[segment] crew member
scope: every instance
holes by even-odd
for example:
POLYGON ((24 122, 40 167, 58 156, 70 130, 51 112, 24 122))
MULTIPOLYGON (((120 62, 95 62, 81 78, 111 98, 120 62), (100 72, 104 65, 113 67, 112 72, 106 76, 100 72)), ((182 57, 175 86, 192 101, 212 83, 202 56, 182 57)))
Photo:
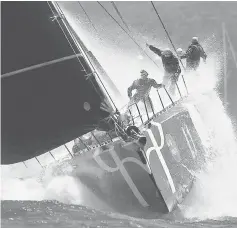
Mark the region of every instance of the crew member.
POLYGON ((207 56, 203 48, 198 41, 198 37, 193 37, 191 43, 188 48, 185 54, 181 55, 180 58, 182 59, 186 58, 186 68, 188 71, 192 70, 196 71, 200 64, 200 59, 202 58, 205 64, 207 56))
POLYGON ((160 57, 161 57, 163 65, 165 71, 164 76, 163 83, 168 89, 172 94, 174 94, 176 83, 178 80, 179 76, 181 72, 181 68, 180 67, 178 58, 173 54, 171 50, 167 48, 163 50, 148 44, 146 44, 149 48, 152 51, 160 57))
POLYGON ((154 79, 148 78, 148 72, 144 70, 142 70, 141 69, 140 74, 141 77, 133 82, 131 86, 128 88, 127 92, 130 99, 130 103, 137 103, 142 100, 144 99, 144 101, 146 104, 148 108, 153 108, 152 102, 149 96, 150 89, 153 87, 156 88, 160 88, 164 86, 162 84, 158 84, 154 79), (133 90, 137 90, 135 94, 132 97, 132 92, 133 90))

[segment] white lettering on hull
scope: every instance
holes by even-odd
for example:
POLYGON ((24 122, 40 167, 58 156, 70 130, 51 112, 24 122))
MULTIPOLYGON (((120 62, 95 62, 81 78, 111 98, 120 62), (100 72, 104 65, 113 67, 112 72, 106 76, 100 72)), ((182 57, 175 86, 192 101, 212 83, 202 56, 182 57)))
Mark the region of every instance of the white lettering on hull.
MULTIPOLYGON (((114 148, 109 149, 108 151, 112 157, 116 165, 116 167, 111 167, 106 164, 105 163, 100 156, 100 150, 102 150, 98 148, 95 152, 93 157, 99 166, 103 169, 108 172, 113 172, 120 171, 124 179, 127 183, 129 186, 131 190, 142 206, 146 207, 149 206, 149 205, 144 198, 137 188, 135 184, 127 171, 124 166, 124 163, 129 162, 135 163, 145 170, 148 174, 152 174, 151 173, 150 169, 139 160, 133 157, 128 157, 121 160, 120 159, 116 152, 116 150, 118 150, 122 149, 126 150, 126 148, 121 148, 121 145, 117 144, 115 144, 114 148)), ((164 146, 165 139, 163 131, 161 124, 153 121, 150 123, 158 128, 158 129, 161 140, 160 146, 159 146, 151 129, 146 130, 153 146, 149 147, 146 151, 145 154, 147 158, 149 165, 150 163, 150 159, 149 159, 151 152, 155 150, 158 157, 161 163, 163 169, 167 178, 168 185, 170 186, 172 193, 176 192, 175 186, 167 165, 161 152, 161 150, 164 146)))
POLYGON ((163 130, 161 124, 153 121, 150 122, 150 123, 158 128, 160 136, 161 141, 160 146, 158 146, 157 141, 154 136, 154 135, 150 129, 148 129, 146 130, 150 138, 153 145, 153 147, 148 148, 146 152, 148 160, 149 160, 150 154, 153 150, 155 150, 157 155, 158 156, 162 166, 167 178, 173 194, 174 193, 176 192, 176 191, 173 180, 170 173, 167 165, 165 161, 161 152, 162 147, 163 149, 164 143, 164 135, 163 130))
POLYGON ((114 172, 119 170, 135 196, 138 200, 142 206, 146 207, 150 206, 149 205, 143 197, 137 188, 135 184, 127 171, 124 166, 124 163, 128 162, 132 162, 137 164, 141 167, 148 173, 150 173, 147 167, 141 162, 137 159, 133 157, 128 157, 122 160, 120 160, 120 159, 116 152, 116 149, 120 149, 118 147, 118 145, 115 145, 113 149, 112 147, 109 151, 116 165, 116 167, 115 168, 107 166, 102 160, 99 155, 100 155, 100 150, 99 148, 95 151, 94 156, 94 158, 99 165, 100 167, 109 172, 114 172))

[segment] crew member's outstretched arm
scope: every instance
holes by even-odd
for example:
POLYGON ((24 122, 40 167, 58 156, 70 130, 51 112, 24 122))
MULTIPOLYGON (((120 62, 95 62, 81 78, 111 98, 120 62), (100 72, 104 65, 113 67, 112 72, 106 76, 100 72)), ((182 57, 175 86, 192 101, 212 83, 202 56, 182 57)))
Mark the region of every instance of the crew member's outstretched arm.
POLYGON ((129 88, 128 87, 127 93, 129 98, 132 97, 132 92, 135 88, 136 90, 136 85, 135 80, 129 88))
POLYGON ((156 54, 161 57, 161 55, 162 51, 158 48, 155 47, 151 45, 147 45, 151 51, 152 51, 156 54))
POLYGON ((159 88, 163 87, 163 84, 159 84, 153 79, 151 79, 151 85, 155 88, 159 88))

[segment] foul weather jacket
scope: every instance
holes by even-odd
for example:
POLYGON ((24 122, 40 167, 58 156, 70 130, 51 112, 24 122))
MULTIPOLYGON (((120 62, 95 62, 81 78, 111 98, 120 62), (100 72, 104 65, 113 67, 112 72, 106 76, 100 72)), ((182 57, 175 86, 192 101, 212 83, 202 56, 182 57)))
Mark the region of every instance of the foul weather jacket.
POLYGON ((171 74, 180 74, 181 72, 180 65, 179 67, 179 62, 178 58, 173 55, 169 57, 165 57, 162 53, 163 51, 158 48, 155 47, 151 45, 149 45, 150 50, 154 52, 156 54, 161 57, 164 68, 166 73, 171 74))
POLYGON ((204 50, 200 44, 198 42, 197 44, 193 44, 189 45, 189 46, 185 54, 181 56, 181 60, 182 59, 186 58, 187 66, 189 68, 196 68, 198 67, 200 62, 200 58, 203 58, 203 60, 206 60, 207 56, 204 50))
POLYGON ((133 97, 134 100, 135 98, 135 102, 137 102, 141 99, 146 97, 145 96, 150 92, 151 87, 158 88, 162 87, 162 84, 158 84, 155 80, 150 78, 142 79, 141 78, 136 80, 135 80, 130 87, 129 87, 127 92, 129 97, 131 97, 132 95, 132 91, 136 89, 137 91, 137 92, 133 97))

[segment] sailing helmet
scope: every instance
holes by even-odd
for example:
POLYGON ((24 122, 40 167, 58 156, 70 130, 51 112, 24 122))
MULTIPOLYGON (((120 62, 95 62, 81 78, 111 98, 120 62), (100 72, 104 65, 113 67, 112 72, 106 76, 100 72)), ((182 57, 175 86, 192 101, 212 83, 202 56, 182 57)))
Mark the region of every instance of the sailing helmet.
POLYGON ((198 37, 193 37, 192 40, 192 44, 197 44, 198 42, 198 37))
POLYGON ((145 70, 143 68, 140 72, 142 77, 143 76, 147 76, 146 77, 148 76, 148 72, 145 70))
POLYGON ((162 52, 162 55, 166 56, 164 57, 168 57, 172 56, 172 52, 169 48, 165 48, 162 52))
POLYGON ((178 48, 176 51, 178 56, 180 57, 181 56, 184 54, 184 50, 183 52, 182 48, 178 48))

